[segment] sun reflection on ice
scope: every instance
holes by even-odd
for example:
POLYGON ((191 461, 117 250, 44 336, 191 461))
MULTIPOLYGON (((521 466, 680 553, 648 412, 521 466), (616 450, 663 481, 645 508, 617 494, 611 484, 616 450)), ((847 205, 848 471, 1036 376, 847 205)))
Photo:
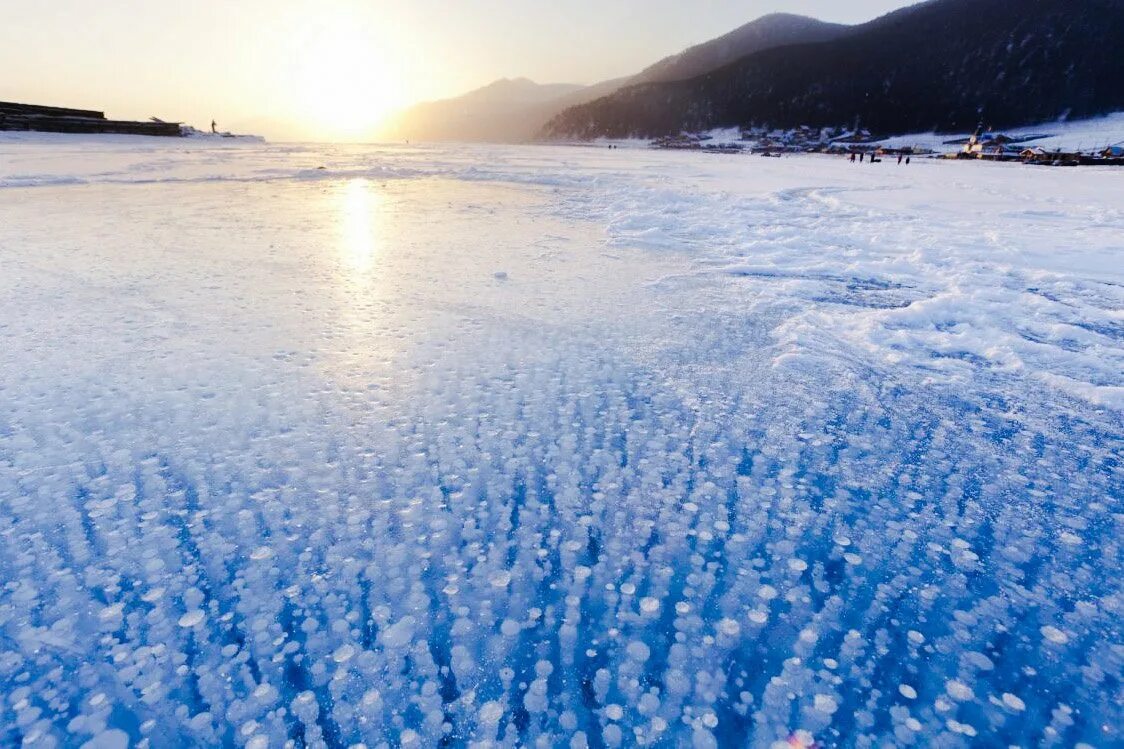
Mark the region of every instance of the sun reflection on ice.
POLYGON ((367 287, 382 249, 383 234, 380 226, 383 197, 367 179, 359 178, 350 181, 343 187, 340 205, 340 225, 341 233, 339 249, 342 269, 350 282, 367 287))
POLYGON ((323 362, 333 379, 342 386, 364 390, 376 384, 381 387, 390 382, 391 372, 397 372, 403 333, 402 305, 398 302, 402 238, 401 213, 394 209, 398 199, 377 182, 362 178, 335 183, 323 194, 330 227, 330 244, 323 249, 322 262, 330 271, 332 282, 327 290, 334 306, 329 328, 325 333, 330 352, 323 362))

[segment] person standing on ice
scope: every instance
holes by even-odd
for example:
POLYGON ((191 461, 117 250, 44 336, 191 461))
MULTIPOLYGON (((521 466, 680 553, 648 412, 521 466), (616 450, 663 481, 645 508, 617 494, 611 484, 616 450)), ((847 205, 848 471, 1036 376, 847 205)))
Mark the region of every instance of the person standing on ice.
POLYGON ((212 118, 211 127, 212 134, 217 134, 217 125, 216 121, 212 118))

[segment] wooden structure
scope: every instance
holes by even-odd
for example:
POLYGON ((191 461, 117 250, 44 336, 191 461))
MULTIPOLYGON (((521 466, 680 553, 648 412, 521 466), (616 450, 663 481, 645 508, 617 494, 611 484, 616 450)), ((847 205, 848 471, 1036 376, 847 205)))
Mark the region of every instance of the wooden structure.
POLYGON ((104 112, 5 102, 0 102, 0 131, 28 131, 66 133, 103 133, 177 137, 181 135, 180 123, 166 122, 154 119, 147 122, 112 120, 106 119, 104 112))

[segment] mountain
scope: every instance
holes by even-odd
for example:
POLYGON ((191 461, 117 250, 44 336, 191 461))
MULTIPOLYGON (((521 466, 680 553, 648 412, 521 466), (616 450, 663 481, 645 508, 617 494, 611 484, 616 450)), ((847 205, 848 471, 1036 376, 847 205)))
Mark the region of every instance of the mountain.
POLYGON ((606 81, 590 86, 540 85, 526 79, 504 79, 457 98, 419 104, 398 116, 385 130, 384 137, 398 139, 520 142, 534 139, 550 120, 569 108, 586 104, 632 85, 683 80, 714 70, 752 53, 787 45, 825 41, 843 35, 849 27, 826 23, 814 19, 788 14, 775 14, 760 18, 722 36, 661 60, 633 76, 606 81))
POLYGON ((569 95, 586 88, 579 85, 561 84, 541 85, 524 78, 500 80, 457 98, 419 104, 411 108, 391 122, 385 130, 384 137, 418 140, 508 141, 513 142, 524 141, 532 137, 550 117, 566 107, 549 104, 563 98, 569 103, 579 104, 590 99, 565 99, 569 95))
POLYGON ((796 44, 821 42, 840 37, 852 27, 833 24, 798 15, 778 13, 762 17, 713 40, 690 48, 679 54, 668 57, 650 66, 629 81, 629 85, 685 80, 713 71, 746 56, 768 49, 796 44))
POLYGON ((685 80, 652 82, 625 87, 606 97, 568 109, 548 123, 543 134, 554 138, 654 136, 719 127, 762 125, 776 127, 857 125, 884 133, 969 130, 982 120, 996 127, 1098 115, 1124 108, 1124 0, 930 0, 853 28, 828 40, 759 50, 718 69, 685 80))

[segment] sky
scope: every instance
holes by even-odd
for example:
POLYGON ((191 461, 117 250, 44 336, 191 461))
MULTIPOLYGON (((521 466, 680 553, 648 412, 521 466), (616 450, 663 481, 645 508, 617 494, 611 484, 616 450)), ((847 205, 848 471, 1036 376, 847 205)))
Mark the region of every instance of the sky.
POLYGON ((632 74, 658 59, 717 36, 766 13, 784 11, 845 23, 861 22, 906 4, 908 0, 741 0, 303 0, 98 0, 0 0, 0 99, 102 110, 115 119, 159 117, 209 128, 212 117, 222 127, 283 140, 364 140, 389 115, 415 102, 455 96, 504 77, 526 77, 541 83, 589 83, 632 74))

